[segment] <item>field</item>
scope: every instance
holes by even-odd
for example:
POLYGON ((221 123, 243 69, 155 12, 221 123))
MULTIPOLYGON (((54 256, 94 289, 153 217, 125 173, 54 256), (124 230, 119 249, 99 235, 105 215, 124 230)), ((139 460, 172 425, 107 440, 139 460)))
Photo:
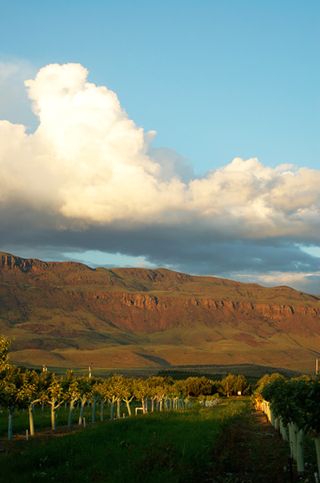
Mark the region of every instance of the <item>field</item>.
POLYGON ((55 481, 72 482, 76 480, 83 482, 122 482, 127 481, 164 482, 184 482, 205 481, 212 472, 212 455, 225 429, 238 417, 248 411, 248 400, 230 400, 214 408, 205 409, 198 406, 189 411, 172 413, 152 414, 134 418, 129 418, 90 425, 85 430, 77 431, 66 434, 59 432, 54 436, 43 433, 31 441, 15 440, 10 443, 1 442, 5 449, 0 455, 1 473, 3 480, 8 483, 40 481, 47 482, 55 481))
MULTIPOLYGON (((290 455, 289 445, 269 423, 263 413, 254 411, 248 398, 231 398, 222 400, 216 407, 205 409, 198 404, 188 411, 157 413, 110 421, 106 413, 104 422, 90 423, 91 415, 90 407, 86 411, 86 428, 78 428, 76 414, 74 427, 70 431, 64 425, 67 420, 67 411, 62 407, 58 412, 58 427, 55 433, 48 429, 50 420, 48 410, 38 408, 35 415, 37 435, 34 439, 25 440, 24 431, 27 425, 27 415, 22 411, 15 416, 16 437, 10 443, 6 439, 6 413, 0 413, 0 454, 1 476, 6 483, 53 482, 100 482, 121 483, 125 481, 152 483, 156 482, 177 483, 209 482, 222 483, 271 483, 289 483, 301 481, 290 455)), ((304 444, 306 461, 304 481, 312 481, 316 466, 314 443, 310 437, 306 437, 304 444)))

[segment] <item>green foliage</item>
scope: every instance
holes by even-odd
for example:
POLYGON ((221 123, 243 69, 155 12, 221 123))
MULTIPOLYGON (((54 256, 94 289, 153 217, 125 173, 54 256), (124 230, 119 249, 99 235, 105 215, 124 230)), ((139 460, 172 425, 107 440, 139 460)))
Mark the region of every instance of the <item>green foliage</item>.
POLYGON ((249 389, 249 385, 247 380, 244 375, 240 375, 228 374, 225 378, 221 380, 220 384, 222 389, 222 393, 226 396, 228 397, 240 393, 243 395, 248 393, 249 389))
POLYGON ((62 386, 64 395, 64 400, 67 402, 75 402, 79 400, 81 396, 81 393, 79 385, 79 381, 71 375, 66 374, 68 375, 67 376, 62 382, 62 386))
POLYGON ((78 390, 80 395, 79 399, 83 401, 86 401, 91 399, 93 392, 93 388, 94 382, 91 378, 87 377, 79 377, 77 380, 78 386, 78 390))
POLYGON ((270 374, 266 374, 259 379, 256 386, 255 393, 256 395, 261 394, 263 389, 269 384, 276 380, 285 380, 285 377, 282 375, 278 373, 274 373, 270 374))
POLYGON ((10 343, 9 339, 1 335, 0 336, 0 372, 4 371, 5 370, 9 367, 8 354, 10 343))
POLYGON ((181 386, 182 392, 185 396, 196 397, 203 395, 208 395, 212 394, 213 385, 213 381, 203 375, 202 377, 189 377, 184 381, 178 381, 177 387, 181 386))
POLYGON ((18 368, 11 366, 2 372, 2 376, 0 379, 0 406, 7 408, 11 413, 15 409, 21 407, 25 407, 25 392, 28 388, 24 385, 25 381, 23 372, 18 368))
POLYGON ((304 376, 299 378, 294 378, 287 380, 281 377, 273 378, 273 380, 264 386, 261 392, 262 397, 270 403, 275 416, 280 416, 285 424, 292 422, 302 429, 306 429, 312 432, 316 435, 320 435, 320 412, 319 408, 320 394, 320 380, 304 376))

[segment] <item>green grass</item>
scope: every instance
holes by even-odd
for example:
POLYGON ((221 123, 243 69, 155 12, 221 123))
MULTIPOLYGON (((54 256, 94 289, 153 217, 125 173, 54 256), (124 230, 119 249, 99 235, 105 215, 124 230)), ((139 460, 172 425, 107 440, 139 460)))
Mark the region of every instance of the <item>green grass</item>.
POLYGON ((191 411, 155 414, 92 425, 82 431, 62 436, 35 439, 27 442, 15 441, 9 445, 7 454, 0 453, 1 475, 6 483, 19 481, 19 483, 38 481, 80 482, 150 482, 154 483, 189 482, 202 481, 210 472, 213 449, 226 426, 247 409, 248 402, 236 400, 226 402, 212 409, 195 408, 191 411))
MULTIPOLYGON (((50 410, 48 406, 46 406, 43 411, 40 407, 35 407, 34 413, 35 432, 46 428, 50 428, 50 410)), ((13 417, 13 430, 14 434, 23 433, 29 428, 28 414, 26 410, 15 410, 13 417)), ((68 409, 63 407, 56 410, 56 422, 57 428, 67 425, 68 417, 68 409)), ((0 410, 0 438, 6 437, 7 431, 7 410, 0 410)), ((84 416, 87 422, 91 422, 91 408, 85 407, 84 416)), ((79 417, 79 409, 75 409, 73 415, 73 424, 76 425, 79 417)), ((96 416, 97 420, 99 417, 99 410, 97 407, 96 416)), ((107 408, 106 407, 104 417, 107 418, 108 414, 107 408)))

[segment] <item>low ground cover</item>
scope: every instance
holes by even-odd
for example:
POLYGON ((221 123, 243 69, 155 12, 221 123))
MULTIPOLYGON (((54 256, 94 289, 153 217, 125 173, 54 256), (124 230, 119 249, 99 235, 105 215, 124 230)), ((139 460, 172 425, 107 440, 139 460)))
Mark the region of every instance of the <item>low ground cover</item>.
POLYGON ((5 482, 59 481, 68 482, 80 481, 85 482, 121 482, 125 481, 136 482, 186 482, 203 481, 204 475, 210 475, 214 463, 212 459, 213 449, 219 442, 225 429, 240 415, 248 411, 249 401, 231 399, 211 408, 205 408, 198 406, 189 411, 158 413, 90 425, 83 431, 66 434, 58 433, 53 437, 43 434, 31 441, 22 441, 2 442, 4 451, 0 454, 1 474, 5 482))

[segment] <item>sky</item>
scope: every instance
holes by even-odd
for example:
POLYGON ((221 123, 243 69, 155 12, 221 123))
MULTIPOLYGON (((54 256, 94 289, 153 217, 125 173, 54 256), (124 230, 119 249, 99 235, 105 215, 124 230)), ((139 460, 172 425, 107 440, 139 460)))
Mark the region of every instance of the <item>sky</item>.
POLYGON ((24 256, 35 256, 49 260, 76 259, 92 265, 166 267, 191 273, 208 274, 268 285, 290 285, 298 289, 320 294, 320 180, 319 147, 320 105, 319 85, 320 7, 317 1, 216 1, 174 0, 170 1, 78 0, 43 2, 34 0, 0 1, 0 249, 24 256))

